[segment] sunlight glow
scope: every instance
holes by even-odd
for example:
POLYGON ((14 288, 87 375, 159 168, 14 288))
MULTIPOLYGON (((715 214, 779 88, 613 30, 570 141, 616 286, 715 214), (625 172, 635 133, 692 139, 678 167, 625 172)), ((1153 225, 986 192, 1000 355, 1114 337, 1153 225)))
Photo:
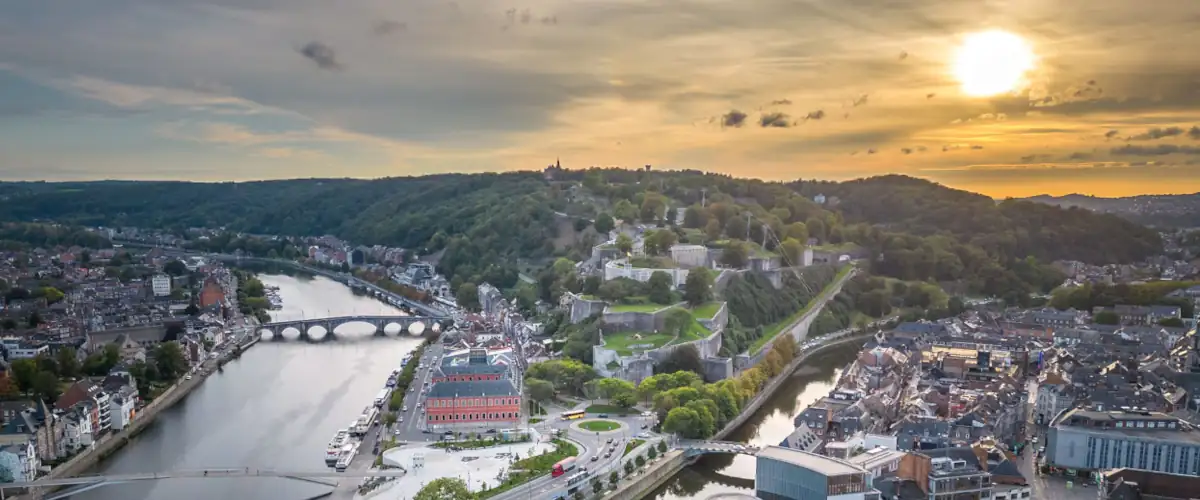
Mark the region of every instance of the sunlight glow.
POLYGON ((994 30, 970 34, 966 36, 956 52, 953 68, 954 75, 959 80, 963 92, 968 95, 978 97, 995 95, 1016 90, 1023 85, 1026 73, 1033 69, 1036 58, 1029 44, 1019 36, 1005 31, 994 30))

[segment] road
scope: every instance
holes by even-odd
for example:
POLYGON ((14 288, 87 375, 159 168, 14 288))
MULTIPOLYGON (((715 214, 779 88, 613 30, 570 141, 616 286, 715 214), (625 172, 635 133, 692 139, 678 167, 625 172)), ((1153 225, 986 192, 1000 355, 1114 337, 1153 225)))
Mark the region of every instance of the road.
POLYGON ((411 442, 435 440, 436 436, 424 433, 424 421, 422 409, 418 407, 425 397, 422 391, 430 377, 434 367, 439 364, 444 353, 444 346, 439 343, 434 343, 425 350, 424 357, 426 361, 422 362, 417 358, 409 362, 420 362, 409 391, 404 395, 404 405, 399 413, 400 418, 391 431, 397 440, 411 442))

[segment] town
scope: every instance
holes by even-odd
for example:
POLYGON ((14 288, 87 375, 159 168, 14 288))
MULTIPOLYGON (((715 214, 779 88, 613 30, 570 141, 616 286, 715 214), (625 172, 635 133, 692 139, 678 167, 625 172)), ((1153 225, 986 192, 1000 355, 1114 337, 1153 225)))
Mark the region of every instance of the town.
MULTIPOLYGON (((554 213, 573 237, 541 266, 481 265, 448 251, 356 244, 333 236, 301 237, 198 228, 179 230, 11 224, 5 232, 20 237, 2 253, 4 359, 0 466, 7 481, 41 494, 62 487, 94 488, 123 482, 188 477, 277 476, 329 487, 332 498, 409 498, 427 491, 439 498, 642 498, 688 467, 742 455, 755 461, 754 496, 797 499, 795 490, 842 498, 1074 498, 1111 490, 1174 498, 1158 475, 1200 476, 1195 426, 1200 423, 1200 353, 1195 316, 1200 297, 1189 232, 1161 232, 1166 252, 1132 263, 1095 265, 1073 260, 1019 262, 1010 275, 981 279, 975 290, 913 277, 920 255, 904 248, 882 264, 868 247, 851 242, 828 214, 842 202, 837 196, 796 197, 772 211, 734 208, 739 201, 703 192, 698 204, 673 209, 658 195, 645 195, 640 209, 627 201, 591 218, 554 213), (261 342, 310 347, 344 342, 412 345, 387 360, 379 380, 355 380, 375 397, 327 410, 354 415, 336 427, 313 429, 328 444, 302 452, 314 466, 294 471, 259 462, 144 476, 77 477, 125 445, 157 415, 261 342), (794 381, 794 371, 838 359, 831 390, 795 411, 789 434, 735 438, 794 381), (376 312, 305 309, 299 318, 278 316, 296 296, 263 280, 284 273, 297 273, 378 303, 376 312), (368 327, 360 335, 341 328, 354 323, 368 327)), ((570 185, 573 199, 587 199, 579 183, 570 185)))

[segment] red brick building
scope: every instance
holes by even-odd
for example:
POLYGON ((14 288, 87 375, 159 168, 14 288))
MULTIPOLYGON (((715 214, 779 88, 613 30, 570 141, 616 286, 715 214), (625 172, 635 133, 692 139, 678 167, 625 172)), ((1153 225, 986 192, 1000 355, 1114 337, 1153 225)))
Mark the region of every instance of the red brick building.
POLYGON ((477 429, 498 429, 515 427, 519 424, 521 417, 521 395, 510 379, 504 378, 494 380, 458 381, 439 382, 433 385, 425 401, 426 421, 427 427, 432 430, 477 429))
POLYGON ((225 295, 223 289, 213 278, 209 278, 205 283, 200 293, 199 300, 199 307, 204 308, 214 305, 221 305, 225 299, 225 295))

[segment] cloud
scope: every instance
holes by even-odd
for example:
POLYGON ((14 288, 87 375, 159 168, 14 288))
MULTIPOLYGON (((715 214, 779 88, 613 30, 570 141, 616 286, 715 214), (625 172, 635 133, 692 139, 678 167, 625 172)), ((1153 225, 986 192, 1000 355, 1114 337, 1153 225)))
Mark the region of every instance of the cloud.
POLYGON ((1188 131, 1188 135, 1191 139, 1200 140, 1200 127, 1196 126, 1192 126, 1188 131))
POLYGON ((721 121, 723 127, 728 127, 739 128, 743 126, 748 115, 745 113, 735 109, 730 111, 722 116, 721 121))
POLYGON ((388 20, 384 20, 379 22, 374 26, 373 31, 376 35, 386 35, 397 32, 405 31, 407 28, 407 23, 388 20))
POLYGON ((1115 136, 1119 134, 1119 130, 1113 129, 1108 131, 1104 134, 1105 139, 1110 139, 1115 136))
POLYGON ((769 113, 765 113, 760 116, 760 126, 765 128, 769 127, 780 128, 785 128, 790 127, 791 123, 789 116, 780 112, 773 112, 769 113))
POLYGON ((825 116, 825 112, 822 110, 810 111, 806 116, 804 120, 822 120, 825 116))
POLYGON ((333 48, 319 41, 312 41, 302 47, 298 50, 300 54, 316 63, 321 69, 332 70, 341 69, 341 65, 337 60, 335 52, 333 48))
POLYGON ((1081 152, 1074 152, 1067 157, 1068 160, 1088 160, 1092 158, 1092 154, 1081 152))
POLYGON ((908 155, 912 153, 914 151, 910 148, 906 148, 908 147, 904 148, 901 148, 900 150, 903 154, 908 155))
POLYGON ((1195 155, 1200 155, 1200 147, 1184 146, 1180 146, 1172 144, 1159 144, 1154 146, 1148 146, 1126 145, 1111 149, 1110 153, 1114 155, 1123 156, 1162 156, 1174 154, 1195 155))
POLYGON ((853 107, 856 107, 867 104, 869 97, 867 94, 863 94, 854 100, 852 104, 853 107))
POLYGON ((1164 128, 1153 128, 1148 130, 1144 133, 1136 135, 1130 138, 1130 140, 1145 141, 1150 140, 1154 140, 1171 137, 1179 136, 1185 133, 1185 129, 1175 126, 1164 128))
POLYGON ((792 103, 793 102, 788 99, 784 98, 785 99, 780 99, 771 101, 770 105, 791 105, 792 103))

